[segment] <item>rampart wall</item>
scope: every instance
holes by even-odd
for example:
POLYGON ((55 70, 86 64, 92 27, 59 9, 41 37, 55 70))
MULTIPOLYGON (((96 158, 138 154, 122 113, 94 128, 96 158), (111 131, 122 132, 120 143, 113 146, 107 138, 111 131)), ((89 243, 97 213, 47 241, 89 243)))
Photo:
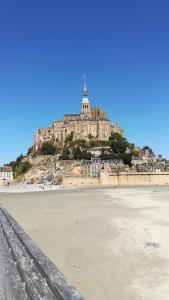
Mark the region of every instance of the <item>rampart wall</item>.
POLYGON ((70 176, 63 178, 63 184, 66 185, 89 185, 108 186, 112 186, 116 187, 125 186, 145 186, 158 185, 160 186, 165 185, 169 185, 169 172, 153 173, 118 173, 120 174, 114 173, 110 173, 106 170, 102 170, 100 174, 100 178, 82 177, 70 176))
POLYGON ((77 176, 66 176, 68 177, 64 177, 62 183, 64 185, 90 185, 94 186, 95 185, 99 185, 100 183, 100 182, 99 178, 84 177, 80 176, 79 177, 77 176))

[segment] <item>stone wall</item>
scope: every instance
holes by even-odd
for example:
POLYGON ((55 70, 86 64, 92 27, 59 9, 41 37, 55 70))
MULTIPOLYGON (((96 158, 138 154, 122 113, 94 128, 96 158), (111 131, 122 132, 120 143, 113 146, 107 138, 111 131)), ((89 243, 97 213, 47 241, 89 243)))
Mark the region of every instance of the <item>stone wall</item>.
MULTIPOLYGON (((109 120, 82 120, 84 119, 75 120, 71 119, 73 120, 69 120, 61 122, 54 122, 53 125, 51 133, 51 140, 53 135, 55 141, 60 141, 64 142, 67 136, 68 137, 72 132, 73 134, 73 141, 81 139, 88 140, 88 136, 90 135, 95 138, 99 138, 97 139, 102 140, 108 141, 111 134, 111 124, 109 120)), ((45 136, 44 136, 45 139, 47 137, 45 136)), ((42 139, 43 140, 43 136, 42 139)))
POLYGON ((164 173, 119 173, 121 174, 114 173, 109 173, 108 171, 102 170, 100 174, 100 178, 80 177, 74 176, 70 176, 63 178, 63 184, 66 185, 87 185, 108 186, 116 187, 125 186, 146 186, 157 185, 161 186, 165 185, 169 185, 169 171, 168 173, 162 172, 164 173))
POLYGON ((52 142, 56 143, 59 142, 64 143, 67 137, 73 133, 73 141, 83 139, 87 141, 89 140, 89 135, 100 140, 108 141, 112 133, 118 133, 123 136, 124 132, 118 124, 112 125, 109 119, 107 119, 106 114, 98 109, 94 109, 93 113, 95 117, 91 118, 83 119, 80 114, 65 115, 64 120, 60 121, 55 121, 50 128, 38 129, 35 136, 33 144, 33 148, 36 152, 44 142, 52 142), (97 113, 101 117, 97 118, 97 113))
POLYGON ((79 177, 75 176, 67 176, 69 177, 64 177, 62 181, 62 184, 66 186, 72 185, 76 186, 74 185, 88 185, 92 186, 99 185, 100 181, 99 178, 84 177, 80 176, 79 177))
POLYGON ((140 186, 151 185, 169 185, 169 172, 153 173, 128 173, 112 174, 107 171, 102 170, 100 176, 100 184, 102 185, 121 186, 137 186, 142 185, 140 186))

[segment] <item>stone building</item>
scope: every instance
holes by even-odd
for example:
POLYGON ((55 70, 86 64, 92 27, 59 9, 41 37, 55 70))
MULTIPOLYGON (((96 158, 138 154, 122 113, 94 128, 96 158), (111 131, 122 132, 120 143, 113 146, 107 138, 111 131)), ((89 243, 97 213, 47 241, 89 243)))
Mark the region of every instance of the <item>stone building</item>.
POLYGON ((84 82, 83 96, 81 104, 80 113, 78 114, 65 114, 63 120, 59 121, 54 121, 51 127, 49 128, 38 129, 34 139, 33 147, 36 152, 44 142, 52 142, 56 146, 59 142, 62 146, 66 138, 70 136, 72 137, 73 141, 81 139, 88 141, 88 140, 93 139, 103 141, 108 141, 112 133, 118 133, 123 136, 124 132, 117 123, 113 126, 108 118, 106 113, 99 108, 92 107, 89 100, 87 91, 86 82, 84 82))
POLYGON ((83 160, 81 166, 81 174, 82 176, 91 177, 100 177, 100 172, 102 169, 107 170, 111 171, 109 172, 114 172, 125 171, 126 166, 124 165, 122 160, 102 160, 99 158, 93 158, 90 160, 83 160))

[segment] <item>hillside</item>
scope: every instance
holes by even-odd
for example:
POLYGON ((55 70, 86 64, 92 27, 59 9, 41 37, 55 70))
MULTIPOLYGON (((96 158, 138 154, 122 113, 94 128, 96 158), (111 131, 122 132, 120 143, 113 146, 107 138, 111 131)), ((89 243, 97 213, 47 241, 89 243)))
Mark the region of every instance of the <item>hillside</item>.
POLYGON ((44 182, 57 183, 55 184, 61 183, 62 177, 69 175, 80 175, 80 169, 81 171, 80 165, 81 165, 80 161, 71 160, 67 161, 59 161, 57 156, 47 155, 49 156, 45 155, 44 156, 40 156, 32 158, 33 157, 29 156, 23 159, 23 161, 25 160, 30 162, 31 166, 31 168, 22 176, 18 178, 21 181, 23 181, 31 183, 46 183, 44 182))

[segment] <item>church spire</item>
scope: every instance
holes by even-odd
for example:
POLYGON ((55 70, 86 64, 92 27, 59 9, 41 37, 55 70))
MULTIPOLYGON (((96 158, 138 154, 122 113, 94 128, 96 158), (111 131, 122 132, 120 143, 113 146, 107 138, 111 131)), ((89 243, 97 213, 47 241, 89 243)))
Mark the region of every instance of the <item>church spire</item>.
POLYGON ((90 103, 88 97, 87 87, 86 82, 86 76, 84 76, 84 83, 83 94, 83 98, 81 104, 81 111, 80 115, 82 119, 91 119, 91 110, 90 103))
POLYGON ((83 93, 83 97, 88 97, 87 90, 86 80, 86 76, 84 74, 84 86, 83 93))

